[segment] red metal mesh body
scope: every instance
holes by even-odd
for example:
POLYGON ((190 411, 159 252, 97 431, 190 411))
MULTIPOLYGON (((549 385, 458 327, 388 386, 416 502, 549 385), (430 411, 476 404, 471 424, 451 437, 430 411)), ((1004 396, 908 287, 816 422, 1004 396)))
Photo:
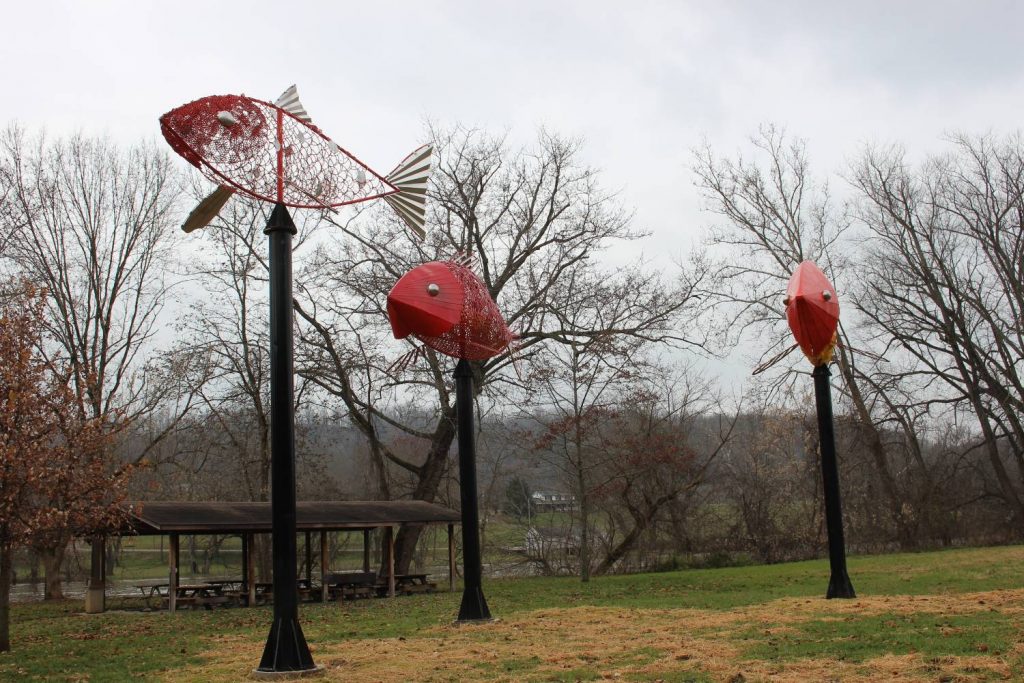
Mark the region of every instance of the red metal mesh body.
POLYGON ((177 108, 161 117, 161 131, 173 149, 200 170, 213 182, 228 185, 239 191, 261 200, 282 203, 294 208, 319 208, 339 206, 374 199, 397 192, 385 179, 321 133, 319 129, 272 104, 244 96, 224 95, 203 98, 177 108), (224 112, 234 119, 233 125, 225 125, 217 116, 224 112))
POLYGON ((410 334, 437 351, 456 358, 471 360, 482 360, 501 354, 516 337, 509 329, 483 282, 467 266, 447 261, 424 264, 404 275, 388 295, 388 310, 396 337, 401 338, 410 334), (459 306, 457 320, 448 312, 453 303, 459 306), (437 292, 432 295, 426 292, 430 284, 437 285, 437 292), (452 287, 458 288, 454 293, 445 290, 452 287))

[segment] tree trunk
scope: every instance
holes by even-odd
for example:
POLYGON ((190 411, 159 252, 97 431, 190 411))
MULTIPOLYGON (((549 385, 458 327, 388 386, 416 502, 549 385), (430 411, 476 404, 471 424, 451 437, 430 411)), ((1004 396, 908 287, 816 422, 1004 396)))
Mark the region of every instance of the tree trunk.
POLYGON ((907 523, 903 510, 904 500, 898 489, 896 482, 889 468, 888 456, 878 428, 873 420, 866 402, 862 394, 849 357, 841 345, 838 349, 839 356, 837 365, 845 384, 859 421, 866 433, 868 450, 872 457, 876 473, 883 489, 891 520, 896 527, 898 541, 903 550, 917 545, 913 525, 907 523))
POLYGON ((580 508, 580 521, 581 525, 580 534, 580 576, 581 582, 589 582, 591 574, 590 566, 591 560, 591 554, 589 529, 590 511, 590 501, 586 491, 582 488, 582 471, 580 474, 581 485, 580 508))
MULTIPOLYGON (((450 449, 456 433, 454 407, 447 407, 434 432, 431 447, 426 460, 421 467, 419 479, 412 498, 433 503, 446 468, 450 449)), ((409 570, 422 529, 420 525, 403 525, 395 537, 395 571, 399 574, 408 574, 409 570)))
POLYGON ((674 492, 654 500, 642 515, 637 511, 631 511, 634 523, 633 527, 626 535, 606 556, 595 570, 595 574, 601 575, 608 571, 631 550, 641 536, 649 527, 654 518, 662 507, 676 497, 678 493, 674 492))
POLYGON ((10 651, 9 624, 9 614, 12 561, 12 549, 8 543, 0 543, 0 653, 10 651))
POLYGON ((60 600, 64 599, 62 584, 61 569, 67 544, 62 539, 49 548, 41 549, 40 554, 43 562, 45 578, 44 600, 60 600))

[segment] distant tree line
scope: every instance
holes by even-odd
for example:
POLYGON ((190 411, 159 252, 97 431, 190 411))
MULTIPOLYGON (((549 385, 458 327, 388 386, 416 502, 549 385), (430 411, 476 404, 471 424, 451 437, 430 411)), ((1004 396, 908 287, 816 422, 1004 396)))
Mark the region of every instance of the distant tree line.
MULTIPOLYGON (((790 272, 804 259, 815 259, 837 286, 844 315, 836 364, 841 472, 850 546, 867 551, 1020 540, 1024 515, 1024 423, 1021 419, 1024 288, 1024 148, 1019 137, 953 137, 945 154, 912 166, 898 148, 865 148, 845 172, 841 203, 811 171, 804 144, 766 126, 752 140, 749 157, 725 158, 706 146, 692 155, 694 177, 714 221, 703 249, 665 273, 642 261, 609 268, 601 255, 648 238, 580 156, 580 142, 543 132, 521 149, 487 132, 455 126, 425 131, 436 150, 426 241, 414 241, 388 210, 370 206, 347 214, 295 211, 296 409, 299 421, 299 486, 301 497, 412 498, 455 505, 453 361, 428 350, 408 368, 393 363, 411 348, 390 338, 384 296, 401 274, 424 261, 468 255, 520 340, 515 349, 475 365, 484 506, 521 521, 537 469, 544 486, 571 495, 576 503, 555 519, 526 519, 523 528, 562 527, 557 544, 515 542, 485 517, 483 530, 490 554, 547 571, 590 575, 691 561, 778 560, 818 555, 823 549, 818 468, 806 363, 794 354, 734 396, 702 369, 700 358, 737 350, 752 367, 791 344, 781 300, 790 272), (346 425, 345 443, 323 443, 317 425, 346 425)), ((41 293, 41 331, 34 349, 53 372, 65 372, 78 419, 109 425, 118 437, 102 448, 110 472, 130 465, 132 498, 268 500, 270 485, 266 244, 262 231, 269 207, 235 197, 209 228, 185 238, 176 225, 207 188, 158 146, 123 147, 82 136, 53 140, 10 126, 0 140, 0 259, 8 282, 27 281, 41 293)), ((46 566, 48 596, 60 597, 59 565, 70 538, 90 531, 70 523, 36 550, 46 566)), ((399 572, 414 564, 420 529, 408 528, 397 538, 399 572)))

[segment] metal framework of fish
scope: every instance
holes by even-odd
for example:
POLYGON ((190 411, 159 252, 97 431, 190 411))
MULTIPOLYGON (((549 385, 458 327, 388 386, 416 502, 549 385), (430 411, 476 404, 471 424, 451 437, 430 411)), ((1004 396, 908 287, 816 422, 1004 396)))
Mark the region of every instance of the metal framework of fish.
POLYGON ((219 187, 190 214, 182 228, 188 232, 207 225, 236 191, 260 200, 298 208, 331 209, 346 205, 378 199, 387 201, 419 239, 424 237, 427 183, 432 149, 430 145, 420 146, 386 175, 379 174, 321 132, 314 124, 300 101, 294 84, 272 103, 241 95, 209 96, 178 107, 160 117, 161 132, 172 148, 219 187))
POLYGON ((792 274, 788 284, 785 302, 788 322, 799 347, 815 367, 830 362, 836 344, 839 315, 839 303, 835 288, 814 262, 808 260, 801 263, 792 274))
POLYGON ((395 338, 402 339, 412 335, 434 350, 452 357, 469 360, 483 360, 501 354, 518 337, 509 328, 483 282, 465 263, 456 261, 436 261, 423 264, 411 270, 400 278, 387 296, 387 311, 395 338))

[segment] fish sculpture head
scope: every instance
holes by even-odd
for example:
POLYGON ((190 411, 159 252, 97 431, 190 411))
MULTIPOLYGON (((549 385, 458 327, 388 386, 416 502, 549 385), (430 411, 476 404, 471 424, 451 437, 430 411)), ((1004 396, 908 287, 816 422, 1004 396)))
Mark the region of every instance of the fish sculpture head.
POLYGON ((243 96, 233 95, 216 95, 202 98, 178 107, 160 117, 161 132, 174 151, 198 168, 203 169, 203 163, 207 158, 214 157, 236 164, 249 162, 265 150, 267 136, 272 136, 274 132, 268 122, 264 110, 250 99, 243 96))
POLYGON ((429 347, 446 355, 467 360, 483 360, 501 354, 518 336, 511 332, 482 280, 466 264, 456 261, 436 261, 417 266, 401 277, 387 296, 387 311, 394 336, 399 339, 412 335, 429 347))
POLYGON ((395 339, 402 339, 412 334, 433 337, 437 337, 450 331, 461 319, 464 299, 462 284, 445 262, 430 262, 418 266, 402 276, 389 293, 387 299, 387 312, 395 339))
POLYGON ((835 288, 814 262, 808 260, 801 263, 793 273, 789 281, 785 301, 787 320, 798 345, 814 366, 825 365, 831 361, 836 342, 839 317, 839 303, 835 288))

